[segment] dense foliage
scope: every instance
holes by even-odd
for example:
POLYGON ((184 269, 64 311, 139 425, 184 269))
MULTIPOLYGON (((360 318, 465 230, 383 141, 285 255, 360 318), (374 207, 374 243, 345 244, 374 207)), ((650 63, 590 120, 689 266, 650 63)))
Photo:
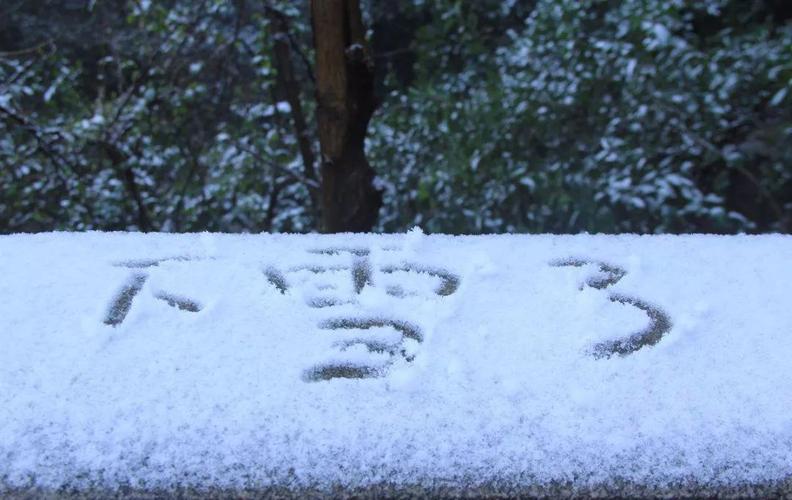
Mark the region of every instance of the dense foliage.
MULTIPOLYGON (((378 229, 399 230, 418 224, 431 231, 457 232, 530 231, 748 232, 792 230, 792 11, 786 2, 723 0, 516 0, 379 2, 366 2, 384 102, 371 123, 368 150, 386 196, 378 229)), ((287 36, 315 154, 310 24, 305 3, 256 0, 149 1, 9 0, 0 7, 0 232, 58 229, 103 229, 260 231, 265 230, 305 231, 317 228, 317 209, 311 195, 316 182, 306 176, 284 82, 278 75, 274 43, 287 36), (277 18, 289 28, 285 36, 272 27, 277 18)))

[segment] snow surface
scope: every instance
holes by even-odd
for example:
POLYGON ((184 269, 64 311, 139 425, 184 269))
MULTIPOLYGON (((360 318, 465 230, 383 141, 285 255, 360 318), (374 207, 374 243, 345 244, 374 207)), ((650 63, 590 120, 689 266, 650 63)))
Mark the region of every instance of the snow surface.
POLYGON ((692 480, 702 483, 733 484, 781 479, 792 474, 792 236, 427 236, 416 230, 405 235, 275 235, 64 233, 0 236, 0 487, 176 486, 365 485, 379 482, 473 484, 487 481, 600 483, 621 479, 647 484, 692 480))

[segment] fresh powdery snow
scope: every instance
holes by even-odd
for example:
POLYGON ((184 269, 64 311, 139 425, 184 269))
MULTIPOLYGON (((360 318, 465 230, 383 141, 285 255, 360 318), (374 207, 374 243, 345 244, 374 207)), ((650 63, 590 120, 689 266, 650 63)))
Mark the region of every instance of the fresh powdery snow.
POLYGON ((414 231, 399 235, 280 235, 60 233, 0 236, 0 492, 30 488, 172 488, 364 487, 368 485, 605 484, 619 481, 647 485, 679 484, 734 485, 782 481, 792 475, 792 236, 441 236, 414 231))

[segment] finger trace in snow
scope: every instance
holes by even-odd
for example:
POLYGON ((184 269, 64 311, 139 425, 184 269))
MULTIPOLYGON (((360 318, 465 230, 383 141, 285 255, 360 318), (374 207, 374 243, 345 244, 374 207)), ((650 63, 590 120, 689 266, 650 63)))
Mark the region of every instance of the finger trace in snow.
POLYGON ((323 381, 338 378, 358 379, 378 377, 384 375, 381 369, 363 365, 356 365, 349 363, 342 362, 336 363, 320 365, 307 370, 304 375, 305 381, 323 381))
POLYGON ((792 310, 789 306, 792 242, 789 236, 427 236, 415 230, 405 235, 180 235, 107 233, 18 235, 0 236, 0 492, 32 487, 80 491, 105 488, 304 488, 364 488, 370 485, 574 485, 724 485, 763 484, 792 477, 792 310))
POLYGON ((364 287, 372 284, 371 277, 371 268, 367 260, 363 258, 356 258, 353 263, 352 272, 355 289, 356 294, 360 294, 364 287))
POLYGON ((672 327, 671 321, 666 313, 660 309, 640 299, 613 293, 609 295, 609 300, 633 306, 644 311, 650 320, 650 324, 642 330, 623 339, 619 339, 603 342, 594 346, 594 357, 599 358, 608 357, 614 354, 624 355, 632 353, 643 347, 657 344, 661 340, 662 336, 670 331, 672 327))
POLYGON ((581 258, 569 258, 552 261, 550 265, 556 267, 568 266, 577 267, 582 267, 589 264, 596 264, 601 274, 589 276, 585 281, 585 284, 593 288, 600 289, 604 289, 615 284, 626 275, 626 271, 617 266, 602 262, 596 262, 581 258))
POLYGON ((111 304, 104 322, 109 325, 114 326, 118 325, 123 321, 132 305, 132 301, 142 288, 148 277, 145 273, 135 273, 120 290, 111 304))
POLYGON ((115 263, 114 266, 139 269, 159 266, 161 263, 170 261, 183 262, 193 260, 193 258, 188 256, 178 256, 174 257, 157 258, 149 259, 133 259, 115 263))
MULTIPOLYGON (((440 296, 445 296, 453 294, 457 290, 460 281, 458 277, 443 269, 426 267, 412 263, 407 263, 400 266, 387 266, 382 268, 382 272, 387 273, 394 273, 398 271, 405 272, 412 272, 423 273, 441 278, 441 284, 435 289, 435 293, 440 296)), ((399 288, 394 288, 394 295, 399 295, 399 288)))
POLYGON ((156 292, 155 297, 166 302, 169 305, 184 311, 195 312, 199 312, 201 308, 200 304, 190 299, 165 292, 156 292))
MULTIPOLYGON (((592 350, 593 356, 598 359, 607 358, 615 354, 624 355, 632 353, 645 346, 654 345, 659 342, 663 335, 671 331, 672 323, 667 314, 658 308, 641 299, 611 292, 608 296, 610 301, 633 306, 645 312, 650 320, 650 324, 642 330, 621 339, 610 340, 596 344, 592 350)), ((550 266, 559 267, 567 266, 580 267, 590 264, 596 264, 601 274, 591 276, 586 279, 585 284, 596 289, 604 289, 616 284, 627 274, 625 269, 603 262, 595 262, 584 259, 570 258, 552 261, 550 266)))
POLYGON ((369 255, 369 249, 365 248, 345 248, 327 248, 309 249, 307 252, 322 255, 337 255, 343 253, 349 253, 356 256, 360 257, 364 257, 369 255))
MULTIPOLYGON (((353 256, 351 266, 336 265, 332 266, 306 265, 292 267, 289 272, 309 271, 315 274, 350 270, 355 295, 360 295, 366 286, 373 286, 372 267, 368 259, 370 252, 367 248, 328 248, 326 249, 312 249, 308 252, 319 255, 339 255, 347 253, 353 256)), ((320 381, 338 378, 371 378, 385 376, 393 360, 372 365, 359 360, 355 362, 343 359, 332 362, 323 362, 305 371, 302 379, 308 381, 320 381)), ((389 327, 400 333, 403 339, 411 339, 419 343, 424 341, 419 328, 407 322, 379 317, 370 318, 351 317, 325 320, 318 327, 331 330, 350 329, 365 331, 372 328, 389 327)), ((381 268, 381 272, 390 274, 398 271, 423 273, 441 278, 442 283, 434 292, 440 296, 446 296, 455 292, 459 284, 459 278, 444 269, 423 267, 413 264, 405 264, 398 266, 386 266, 381 268)), ((392 358, 399 353, 406 362, 412 362, 415 358, 396 344, 390 344, 374 339, 366 339, 365 335, 357 339, 337 341, 332 344, 343 352, 355 345, 363 345, 369 352, 386 353, 392 358)), ((307 301, 308 306, 315 309, 355 304, 355 299, 351 300, 333 296, 322 295, 310 297, 307 301)), ((268 281, 283 294, 288 290, 286 278, 276 269, 269 267, 265 271, 268 281)), ((398 298, 404 296, 402 289, 390 286, 387 293, 398 298)))
POLYGON ((282 273, 278 270, 273 267, 267 267, 264 271, 266 277, 269 283, 273 285, 281 294, 285 294, 288 288, 288 285, 282 273))

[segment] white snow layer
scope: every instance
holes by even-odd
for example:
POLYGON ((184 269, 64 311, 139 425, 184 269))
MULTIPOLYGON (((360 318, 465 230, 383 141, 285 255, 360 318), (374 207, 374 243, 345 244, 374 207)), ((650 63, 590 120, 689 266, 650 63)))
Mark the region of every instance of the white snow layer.
POLYGON ((654 485, 685 480, 722 485, 774 480, 792 475, 792 236, 427 236, 415 230, 405 235, 275 235, 64 233, 0 236, 0 487, 174 486, 368 485, 380 482, 470 484, 492 481, 601 483, 619 479, 654 485))

